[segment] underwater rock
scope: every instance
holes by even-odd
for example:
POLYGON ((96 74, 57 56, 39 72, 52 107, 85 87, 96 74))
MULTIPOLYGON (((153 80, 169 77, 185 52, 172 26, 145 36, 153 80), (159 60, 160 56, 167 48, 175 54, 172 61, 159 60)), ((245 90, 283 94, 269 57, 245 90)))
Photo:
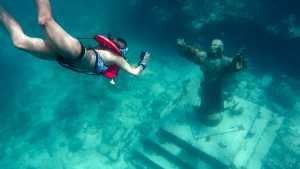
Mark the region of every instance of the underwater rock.
POLYGON ((295 26, 291 27, 289 29, 290 35, 291 33, 292 38, 300 38, 300 25, 295 26))
POLYGON ((200 20, 193 20, 191 23, 191 24, 193 31, 194 31, 198 32, 202 30, 202 29, 205 24, 206 23, 200 20))
MULTIPOLYGON (((299 27, 300 23, 299 18, 300 14, 294 6, 298 6, 297 1, 290 0, 284 1, 274 1, 268 0, 262 1, 240 0, 216 0, 212 1, 206 0, 178 0, 170 2, 166 0, 160 0, 162 1, 147 2, 147 1, 139 2, 144 6, 148 6, 151 10, 149 11, 156 21, 158 23, 164 22, 173 23, 169 20, 176 20, 174 24, 183 23, 185 31, 197 35, 205 27, 220 23, 230 23, 235 20, 238 23, 248 22, 250 23, 257 24, 271 34, 275 36, 280 36, 286 38, 293 38, 300 37, 299 27)), ((170 25, 168 26, 177 28, 183 25, 170 25)), ((132 0, 131 3, 136 4, 138 0, 132 0)))

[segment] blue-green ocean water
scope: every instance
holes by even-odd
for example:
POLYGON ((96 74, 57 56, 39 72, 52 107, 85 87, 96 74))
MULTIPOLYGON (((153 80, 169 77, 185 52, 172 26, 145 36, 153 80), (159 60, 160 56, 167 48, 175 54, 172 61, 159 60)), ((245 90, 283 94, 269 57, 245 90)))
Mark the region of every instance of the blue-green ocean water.
MULTIPOLYGON (((120 158, 125 158, 127 149, 119 151, 121 155, 110 157, 107 152, 115 151, 114 147, 109 147, 111 133, 117 130, 132 131, 136 132, 136 136, 131 136, 133 144, 139 136, 152 132, 161 121, 159 113, 179 96, 184 94, 184 89, 197 92, 201 84, 196 82, 193 89, 186 89, 187 82, 193 81, 198 82, 203 78, 199 67, 181 57, 175 49, 176 38, 183 36, 191 37, 189 32, 184 32, 181 23, 175 20, 165 24, 158 21, 148 13, 151 3, 142 6, 140 1, 102 0, 73 1, 51 1, 54 16, 67 32, 76 37, 82 37, 91 36, 98 33, 111 33, 124 37, 128 42, 130 51, 128 57, 130 63, 135 64, 141 51, 146 49, 151 52, 151 60, 145 72, 139 77, 131 76, 121 71, 116 86, 111 86, 106 78, 79 74, 65 69, 54 62, 43 61, 13 47, 10 39, 4 29, 0 29, 0 78, 0 169, 92 169, 101 168, 124 169, 128 166, 123 162, 119 162, 120 158), (107 150, 102 149, 108 146, 107 150)), ((259 96, 254 95, 246 98, 261 105, 272 105, 276 111, 283 111, 299 98, 299 88, 294 87, 298 85, 297 76, 299 59, 290 54, 290 62, 271 62, 265 61, 276 59, 279 51, 273 59, 271 51, 259 50, 264 47, 271 48, 273 41, 265 36, 262 43, 259 37, 253 39, 254 35, 236 34, 231 32, 235 27, 226 32, 214 34, 208 31, 191 41, 203 43, 207 48, 212 37, 220 36, 224 39, 228 56, 240 47, 241 42, 248 46, 248 54, 253 56, 249 61, 249 70, 235 81, 251 81, 258 82, 263 79, 268 83, 268 78, 276 79, 279 75, 291 80, 293 92, 289 93, 283 93, 267 90, 272 97, 263 94, 259 96), (268 97, 274 100, 264 99, 268 97)), ((0 2, 16 19, 20 23, 27 34, 33 36, 44 37, 37 20, 37 12, 33 1, 0 0, 0 2)), ((264 90, 262 83, 258 88, 254 82, 250 88, 260 91, 264 90)), ((242 97, 246 97, 241 88, 235 90, 236 94, 242 97)), ((174 7, 174 16, 178 15, 174 7)), ((82 41, 86 44, 92 43, 89 41, 82 41)), ((276 41, 275 48, 281 41, 276 41)), ((113 140, 118 143, 123 140, 113 140)), ((231 26, 225 25, 226 30, 231 26)))

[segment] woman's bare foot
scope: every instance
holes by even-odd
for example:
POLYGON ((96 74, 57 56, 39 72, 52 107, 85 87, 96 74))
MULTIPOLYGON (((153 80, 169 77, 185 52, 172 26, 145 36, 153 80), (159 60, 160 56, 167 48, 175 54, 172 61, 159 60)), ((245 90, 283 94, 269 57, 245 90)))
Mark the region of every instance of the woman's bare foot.
POLYGON ((38 9, 38 20, 39 24, 43 26, 44 25, 46 24, 49 19, 52 19, 52 16, 50 4, 49 0, 36 0, 36 4, 38 9))

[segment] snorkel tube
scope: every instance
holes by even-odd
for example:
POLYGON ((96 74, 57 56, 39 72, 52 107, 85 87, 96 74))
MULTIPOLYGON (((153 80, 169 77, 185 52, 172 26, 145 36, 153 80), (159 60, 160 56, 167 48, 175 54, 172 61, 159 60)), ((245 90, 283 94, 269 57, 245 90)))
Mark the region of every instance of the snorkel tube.
POLYGON ((95 39, 98 43, 98 44, 110 49, 112 52, 119 56, 123 55, 122 54, 122 53, 115 43, 113 41, 106 37, 102 35, 97 35, 96 34, 95 39))

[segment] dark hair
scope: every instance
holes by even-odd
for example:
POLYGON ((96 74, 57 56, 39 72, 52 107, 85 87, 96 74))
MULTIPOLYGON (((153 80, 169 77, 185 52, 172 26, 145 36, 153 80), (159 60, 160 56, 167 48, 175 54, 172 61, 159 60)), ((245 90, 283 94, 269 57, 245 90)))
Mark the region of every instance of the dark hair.
MULTIPOLYGON (((117 37, 116 40, 124 44, 124 47, 122 48, 126 48, 127 47, 127 43, 126 40, 122 39, 124 38, 117 37)), ((122 47, 118 46, 118 44, 116 44, 116 45, 120 48, 122 47)))
POLYGON ((115 41, 118 41, 124 44, 124 47, 122 48, 127 48, 127 43, 125 39, 118 37, 112 36, 111 32, 110 34, 109 32, 107 35, 107 38, 113 41, 116 46, 117 44, 117 47, 121 49, 121 45, 120 47, 119 44, 115 41))

